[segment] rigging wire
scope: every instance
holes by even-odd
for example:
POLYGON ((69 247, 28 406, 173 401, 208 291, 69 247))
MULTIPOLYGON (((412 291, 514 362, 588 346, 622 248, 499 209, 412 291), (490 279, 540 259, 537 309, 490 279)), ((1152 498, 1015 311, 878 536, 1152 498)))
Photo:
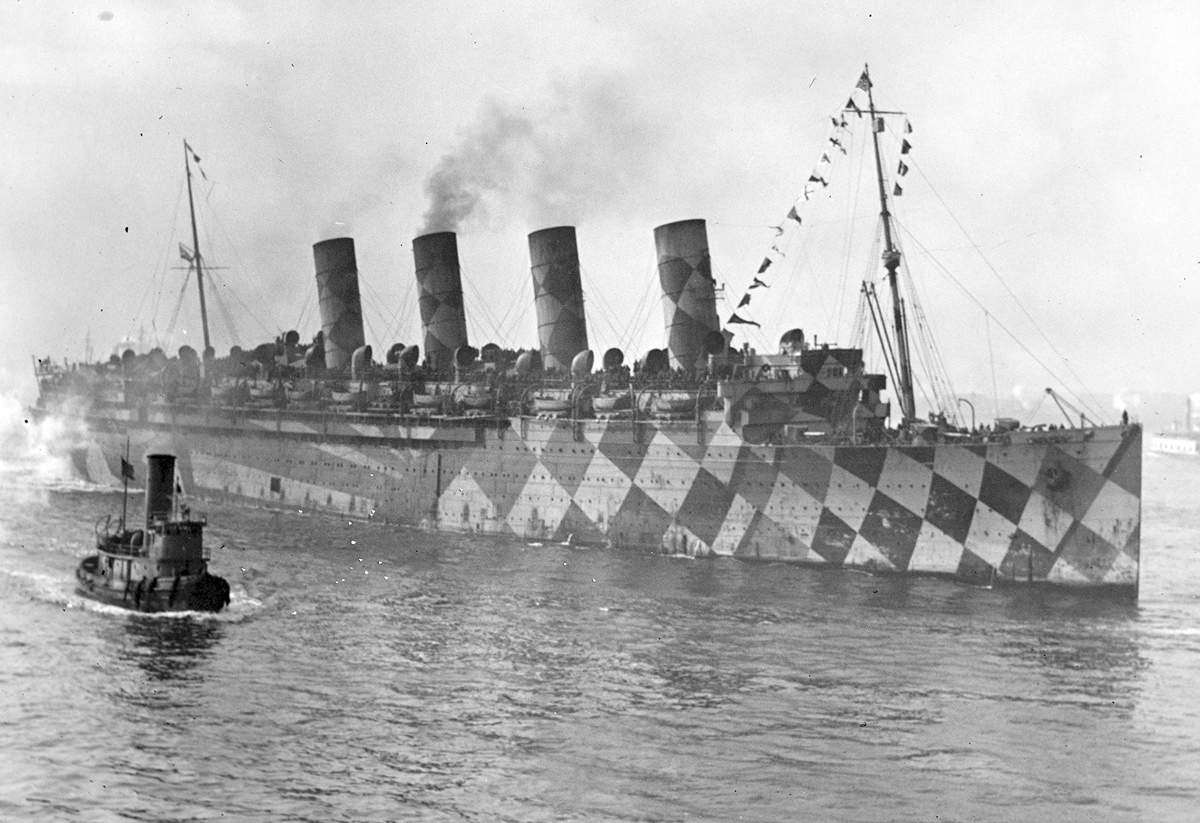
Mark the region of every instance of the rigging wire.
POLYGON ((856 311, 852 321, 850 345, 864 350, 864 363, 868 356, 867 347, 872 338, 866 334, 867 326, 867 316, 869 309, 865 289, 859 288, 858 296, 856 303, 856 311))
MULTIPOLYGON (((370 309, 381 319, 386 320, 387 314, 384 308, 384 303, 367 280, 359 278, 360 296, 365 293, 370 303, 370 309)), ((363 320, 372 339, 376 341, 386 351, 387 341, 377 335, 367 312, 362 311, 363 320)))
MULTIPOLYGON (((460 267, 460 271, 464 276, 459 279, 465 283, 470 290, 478 315, 482 317, 491 328, 492 339, 499 341, 504 348, 509 348, 509 337, 502 332, 495 318, 490 310, 488 301, 484 297, 475 284, 466 267, 460 267)), ((472 311, 468 317, 468 322, 476 326, 478 332, 483 328, 473 321, 476 312, 472 311)), ((481 333, 474 336, 478 339, 487 335, 481 333)))
MULTIPOLYGON (((205 239, 210 249, 214 247, 213 238, 209 226, 214 224, 219 230, 233 256, 239 270, 245 272, 248 268, 238 252, 236 247, 211 204, 211 194, 215 189, 216 181, 211 179, 209 188, 204 194, 205 218, 203 222, 205 239)), ((274 335, 273 325, 277 331, 278 324, 270 324, 264 321, 241 297, 223 275, 213 275, 213 269, 208 269, 209 277, 214 287, 212 292, 217 293, 217 287, 223 288, 229 295, 263 331, 270 335, 274 335)), ((263 300, 255 288, 251 290, 256 292, 255 297, 263 306, 271 305, 270 301, 263 300)), ((233 332, 232 324, 229 330, 233 332)))
POLYGON ((993 391, 994 415, 999 417, 998 394, 998 389, 996 376, 995 361, 992 348, 992 339, 990 329, 990 316, 984 311, 985 326, 987 337, 989 357, 991 368, 993 391))
POLYGON ((394 313, 390 322, 386 325, 384 337, 381 339, 381 343, 385 348, 385 352, 391 348, 395 343, 403 343, 407 345, 401 338, 401 327, 408 316, 407 305, 402 301, 401 305, 398 311, 394 313))
POLYGON ((175 327, 190 279, 193 267, 189 267, 186 272, 178 297, 166 331, 163 338, 167 341, 171 341, 175 327))
MULTIPOLYGON (((790 261, 790 271, 788 276, 782 278, 782 285, 777 278, 774 286, 782 288, 771 302, 772 311, 765 319, 768 326, 778 329, 784 324, 784 313, 792 303, 793 295, 798 289, 802 276, 802 266, 807 260, 803 246, 794 251, 789 245, 789 253, 793 256, 783 258, 790 261)), ((765 345, 765 333, 762 328, 756 328, 752 333, 748 327, 744 333, 747 338, 753 337, 761 345, 765 345)), ((760 301, 768 299, 770 292, 766 291, 769 286, 757 295, 760 301)), ((760 275, 757 271, 750 276, 751 283, 760 275)), ((748 286, 741 293, 750 294, 748 286)))
MULTIPOLYGON (((530 292, 532 288, 532 277, 528 279, 521 277, 519 287, 512 292, 513 296, 499 321, 500 328, 514 329, 523 318, 529 307, 534 301, 530 292), (509 318, 513 311, 519 307, 520 310, 510 324, 509 318)), ((505 346, 512 349, 511 342, 505 346)))
MULTIPOLYGON (((857 161, 857 173, 855 182, 851 182, 851 174, 846 174, 846 184, 853 196, 846 198, 846 210, 845 217, 847 228, 845 235, 845 248, 842 256, 843 268, 837 292, 838 296, 837 308, 829 333, 836 333, 841 327, 841 321, 850 279, 851 264, 855 239, 855 229, 858 223, 856 216, 859 212, 860 197, 863 187, 862 179, 868 168, 867 156, 864 150, 868 143, 861 140, 863 149, 856 148, 855 133, 847 129, 847 140, 852 145, 847 151, 854 150, 857 161)), ((878 244, 878 230, 877 228, 873 252, 878 244)))
POLYGON ((878 296, 873 284, 865 282, 862 291, 879 344, 881 355, 895 391, 899 384, 899 367, 897 358, 893 348, 891 338, 888 334, 882 308, 878 301, 878 296))
POLYGON ((913 325, 917 330, 920 344, 918 348, 918 357, 929 385, 927 392, 924 381, 920 381, 921 388, 931 411, 937 410, 954 422, 958 422, 959 415, 954 388, 946 371, 933 334, 922 306, 914 301, 912 315, 913 325))
POLYGON ((641 279, 643 287, 632 313, 630 322, 625 325, 624 333, 619 337, 618 346, 624 353, 629 354, 635 341, 644 339, 650 315, 659 301, 653 298, 654 290, 653 286, 657 280, 656 266, 647 266, 643 265, 644 274, 641 279))
MULTIPOLYGON (((962 233, 970 246, 978 255, 984 264, 1013 300, 1038 334, 1071 375, 1078 383, 1079 387, 1086 391, 1086 385, 1071 366, 1069 360, 1060 353, 1000 274, 980 250, 978 245, 964 227, 926 176, 920 166, 910 162, 909 166, 917 171, 948 215, 962 233)), ((1088 411, 1094 413, 1073 390, 1068 388, 1078 403, 1088 411)), ((1055 377, 1054 373, 1047 370, 1051 377, 1055 377)), ((1046 366, 1039 361, 1039 365, 1046 366)))
POLYGON ((304 327, 314 294, 313 289, 306 290, 306 295, 298 316, 294 328, 298 331, 304 327))
POLYGON ((240 336, 238 333, 229 311, 218 289, 212 289, 212 295, 224 322, 230 339, 234 345, 241 345, 240 336))
POLYGON ((151 310, 151 320, 152 328, 158 312, 162 294, 167 282, 166 274, 170 253, 170 244, 175 235, 175 228, 184 188, 184 182, 181 178, 173 212, 164 233, 168 242, 160 246, 159 256, 155 264, 151 288, 143 292, 138 307, 131 317, 131 324, 125 337, 132 337, 133 326, 137 324, 146 301, 151 293, 155 295, 151 310), (156 292, 155 284, 159 285, 156 292))
POLYGON ((931 409, 936 409, 957 423, 959 415, 954 388, 932 327, 924 311, 923 304, 917 285, 907 261, 907 255, 902 242, 901 232, 897 232, 894 241, 901 254, 901 270, 904 288, 909 296, 912 325, 916 329, 918 338, 917 355, 933 396, 931 399, 923 384, 920 389, 931 409))
POLYGON ((1033 421, 1045 400, 1047 393, 1041 392, 1039 398, 1038 403, 1027 414, 1023 423, 1023 425, 1027 425, 1033 421))
POLYGON ((930 331, 927 327, 923 310, 916 301, 911 301, 911 311, 910 315, 911 327, 916 328, 918 340, 917 357, 925 376, 926 380, 914 380, 931 412, 935 410, 939 411, 957 424, 958 413, 954 404, 948 401, 954 397, 953 392, 939 372, 939 365, 930 331))
POLYGON ((401 328, 405 321, 411 319, 413 308, 410 304, 415 286, 415 278, 405 278, 406 285, 402 293, 399 308, 394 317, 393 322, 388 329, 388 340, 394 340, 400 336, 401 328))
POLYGON ((642 278, 644 286, 631 316, 631 322, 625 325, 625 333, 618 337, 618 347, 628 355, 635 338, 643 338, 645 333, 654 302, 651 298, 655 278, 651 274, 642 278))
MULTIPOLYGON (((603 290, 597 288, 588 271, 581 266, 581 279, 586 282, 587 289, 585 296, 585 312, 586 310, 587 302, 591 302, 599 319, 603 321, 607 327, 613 341, 617 341, 620 337, 619 323, 619 317, 603 297, 603 290), (587 301, 587 293, 596 295, 595 300, 587 301)), ((591 344, 595 346, 594 339, 591 344)))
MULTIPOLYGON (((960 289, 967 298, 972 302, 1004 332, 1009 338, 1050 376, 1055 377, 1054 372, 1014 333, 989 312, 979 299, 977 298, 935 258, 930 253, 911 232, 906 232, 916 245, 929 257, 935 268, 960 289)), ((1071 395, 1075 402, 1098 419, 1103 419, 1069 387, 1064 387, 1071 395)))

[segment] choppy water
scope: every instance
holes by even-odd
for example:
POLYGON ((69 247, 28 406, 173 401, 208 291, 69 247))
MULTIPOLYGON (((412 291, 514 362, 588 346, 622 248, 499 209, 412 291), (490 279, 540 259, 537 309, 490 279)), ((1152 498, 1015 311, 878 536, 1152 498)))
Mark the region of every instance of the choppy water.
POLYGON ((89 549, 91 522, 120 506, 120 493, 65 482, 36 462, 7 461, 0 472, 0 820, 224 820, 241 821, 512 820, 848 820, 1194 820, 1200 793, 1200 719, 1195 682, 1200 670, 1200 463, 1147 457, 1141 602, 1132 606, 1058 592, 975 589, 943 581, 889 578, 728 561, 690 561, 623 552, 467 538, 213 504, 207 506, 215 569, 235 587, 233 608, 219 616, 131 616, 75 596, 72 569, 89 549))

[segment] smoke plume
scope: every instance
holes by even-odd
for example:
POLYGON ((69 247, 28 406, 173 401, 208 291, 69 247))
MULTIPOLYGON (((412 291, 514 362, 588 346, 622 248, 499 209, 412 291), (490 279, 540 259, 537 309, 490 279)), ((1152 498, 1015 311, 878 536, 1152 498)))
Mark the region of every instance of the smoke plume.
POLYGON ((519 106, 492 98, 483 106, 475 121, 461 132, 459 146, 442 158, 425 183, 429 205, 420 234, 437 231, 456 231, 466 220, 487 221, 498 210, 517 212, 525 222, 541 226, 578 222, 583 218, 621 207, 634 186, 646 187, 662 136, 642 111, 633 86, 621 75, 586 73, 572 81, 555 83, 547 99, 539 104, 519 106))

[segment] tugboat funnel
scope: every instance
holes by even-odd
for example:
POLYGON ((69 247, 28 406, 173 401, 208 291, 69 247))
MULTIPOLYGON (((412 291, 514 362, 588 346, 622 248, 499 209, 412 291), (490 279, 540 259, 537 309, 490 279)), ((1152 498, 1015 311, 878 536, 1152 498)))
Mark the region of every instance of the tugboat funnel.
POLYGON ((156 520, 169 520, 174 512, 175 494, 175 472, 176 456, 167 454, 149 454, 147 458, 147 474, 145 498, 145 520, 148 529, 156 520))

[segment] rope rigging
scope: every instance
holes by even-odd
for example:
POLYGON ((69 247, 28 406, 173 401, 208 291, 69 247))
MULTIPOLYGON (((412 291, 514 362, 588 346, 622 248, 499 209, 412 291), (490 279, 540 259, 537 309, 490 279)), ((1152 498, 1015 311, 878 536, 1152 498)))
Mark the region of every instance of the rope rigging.
MULTIPOLYGON (((878 354, 888 371, 906 421, 916 419, 914 396, 917 392, 930 411, 958 424, 961 413, 951 373, 929 318, 900 239, 903 234, 948 279, 984 312, 994 396, 996 392, 995 360, 991 355, 991 320, 995 322, 1047 375, 1055 376, 1044 361, 989 311, 931 253, 894 214, 910 170, 930 191, 977 254, 984 255, 912 157, 911 126, 900 111, 877 109, 868 72, 864 70, 847 105, 830 116, 833 127, 824 152, 785 219, 777 227, 769 249, 743 299, 730 321, 755 326, 752 308, 746 308, 753 288, 769 284, 761 280, 770 266, 789 261, 792 276, 769 283, 781 288, 771 313, 778 328, 804 275, 818 268, 809 246, 839 222, 844 228, 837 303, 831 306, 822 301, 820 290, 809 299, 809 305, 823 307, 828 330, 842 328, 853 247, 858 241, 857 225, 863 205, 859 200, 869 172, 879 188, 879 205, 872 257, 850 329, 855 345, 869 353, 868 323, 878 341, 878 354), (827 187, 838 180, 846 180, 846 207, 837 220, 824 219, 827 187), (891 294, 891 323, 886 319, 874 283, 884 281, 891 294), (871 141, 860 140, 861 128, 851 128, 864 122, 870 130, 871 141), (890 160, 884 157, 879 136, 889 138, 890 160)), ((992 265, 984 258, 987 267, 1076 383, 1083 385, 1080 378, 992 265)), ((1065 386, 1066 392, 1095 419, 1101 419, 1079 393, 1065 386)), ((747 336, 761 336, 763 330, 742 327, 747 336)))

